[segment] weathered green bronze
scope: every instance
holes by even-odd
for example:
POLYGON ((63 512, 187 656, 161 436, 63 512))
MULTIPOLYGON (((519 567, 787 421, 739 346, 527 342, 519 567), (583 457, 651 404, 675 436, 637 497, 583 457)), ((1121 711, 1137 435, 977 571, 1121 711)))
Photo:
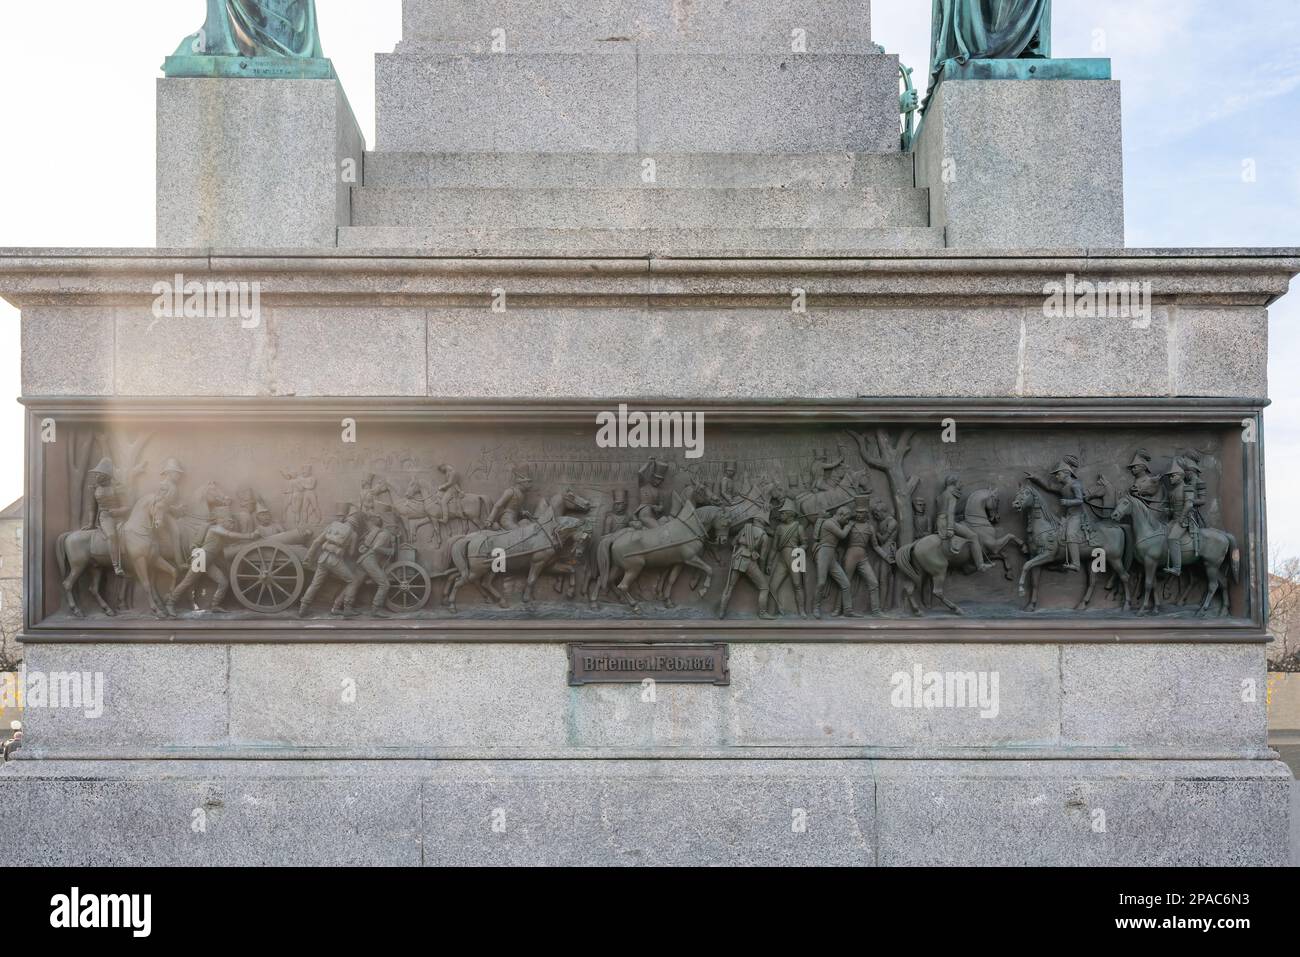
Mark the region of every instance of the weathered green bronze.
POLYGON ((167 77, 335 78, 331 62, 322 53, 314 0, 207 0, 207 18, 199 32, 185 38, 172 56, 167 57, 163 67, 167 77))
POLYGON ((930 87, 923 110, 927 108, 948 64, 952 63, 962 66, 973 60, 1047 59, 1051 57, 1051 0, 933 0, 930 76, 930 87))

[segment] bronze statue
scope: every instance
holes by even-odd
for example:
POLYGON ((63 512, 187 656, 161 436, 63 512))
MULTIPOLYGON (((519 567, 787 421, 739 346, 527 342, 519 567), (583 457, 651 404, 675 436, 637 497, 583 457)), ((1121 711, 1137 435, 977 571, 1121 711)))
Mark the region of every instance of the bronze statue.
POLYGON ((220 57, 260 57, 269 56, 320 59, 322 55, 314 0, 207 0, 207 17, 200 31, 185 38, 176 51, 176 56, 201 55, 220 57))
POLYGON ((1051 0, 933 0, 930 78, 930 91, 926 105, 933 94, 945 65, 950 62, 964 64, 971 60, 994 59, 1042 59, 1051 57, 1051 0))

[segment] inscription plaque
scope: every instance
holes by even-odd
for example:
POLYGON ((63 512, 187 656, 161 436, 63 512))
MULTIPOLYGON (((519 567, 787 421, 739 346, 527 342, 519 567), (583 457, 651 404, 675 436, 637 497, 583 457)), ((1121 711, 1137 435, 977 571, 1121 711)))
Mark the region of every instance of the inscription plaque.
POLYGON ((660 683, 729 685, 728 646, 722 643, 682 645, 654 644, 573 644, 569 645, 570 663, 569 684, 575 686, 600 683, 640 683, 647 679, 660 683))

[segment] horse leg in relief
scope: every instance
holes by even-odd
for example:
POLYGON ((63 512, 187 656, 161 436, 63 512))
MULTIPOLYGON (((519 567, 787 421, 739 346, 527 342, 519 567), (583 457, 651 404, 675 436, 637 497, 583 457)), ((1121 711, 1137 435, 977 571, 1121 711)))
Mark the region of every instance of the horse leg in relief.
POLYGON ((112 607, 106 602, 101 593, 101 586, 103 578, 103 568, 95 564, 92 569, 92 575, 90 587, 91 593, 104 612, 110 617, 115 616, 116 613, 112 607))

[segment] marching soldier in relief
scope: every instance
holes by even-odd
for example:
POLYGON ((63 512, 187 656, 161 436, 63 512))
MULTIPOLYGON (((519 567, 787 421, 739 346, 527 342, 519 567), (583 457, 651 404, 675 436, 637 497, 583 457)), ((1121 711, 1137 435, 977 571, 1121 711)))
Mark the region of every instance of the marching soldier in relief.
POLYGON ((217 585, 209 608, 213 611, 219 610, 229 585, 228 578, 220 566, 225 549, 230 543, 251 541, 259 537, 254 533, 243 533, 238 530, 238 523, 233 511, 227 504, 215 508, 202 536, 199 547, 186 565, 188 569, 185 575, 166 599, 168 614, 175 615, 175 603, 191 591, 201 577, 206 577, 217 585))
MULTIPOLYGON (((361 540, 357 564, 363 580, 367 577, 376 585, 376 591, 372 604, 372 616, 377 617, 388 617, 384 609, 389 587, 387 568, 392 563, 398 544, 398 536, 394 513, 390 512, 380 515, 368 515, 358 511, 349 516, 350 523, 365 537, 361 540), (374 526, 366 531, 367 522, 373 522, 374 526)), ((337 615, 344 611, 345 591, 336 599, 331 613, 337 615)))
POLYGON ((766 530, 767 520, 760 516, 754 516, 740 530, 734 538, 730 568, 718 611, 719 620, 725 618, 728 605, 737 580, 742 575, 748 577, 758 591, 758 616, 763 619, 775 618, 768 609, 770 592, 769 581, 762 568, 763 558, 770 548, 770 538, 766 530))
POLYGON ((764 564, 770 578, 770 593, 780 612, 780 589, 787 579, 792 583, 796 601, 796 607, 800 618, 807 618, 805 590, 804 584, 807 565, 807 551, 805 546, 803 525, 798 519, 798 512, 793 500, 786 498, 779 507, 779 523, 770 538, 770 553, 766 558, 764 564))
POLYGON ((304 563, 310 565, 314 560, 316 567, 312 579, 302 597, 299 607, 299 617, 305 617, 316 594, 331 576, 339 579, 345 585, 342 596, 342 614, 346 617, 355 617, 355 596, 364 579, 351 564, 351 556, 357 549, 360 514, 351 503, 342 503, 336 511, 336 518, 311 544, 304 563))

